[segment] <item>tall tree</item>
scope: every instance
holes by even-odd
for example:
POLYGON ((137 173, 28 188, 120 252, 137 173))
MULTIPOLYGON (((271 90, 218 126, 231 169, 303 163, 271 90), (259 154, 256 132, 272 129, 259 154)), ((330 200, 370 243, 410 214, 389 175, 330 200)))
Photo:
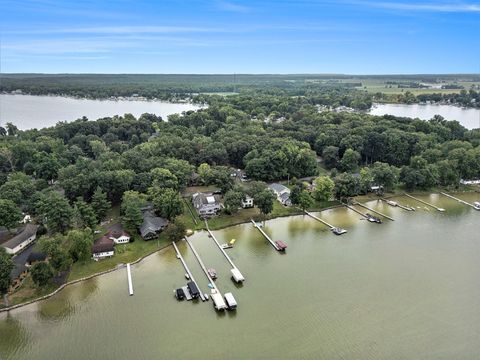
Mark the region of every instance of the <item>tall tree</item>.
POLYGON ((319 177, 314 180, 315 184, 314 196, 317 201, 328 201, 333 195, 333 191, 335 187, 335 183, 334 182, 330 177, 326 176, 323 176, 319 177))
POLYGON ((4 227, 10 230, 17 226, 19 222, 22 218, 22 215, 17 205, 13 201, 4 199, 0 199, 0 227, 4 227))
POLYGON ((302 191, 299 196, 298 203, 298 204, 303 211, 304 209, 304 211, 309 208, 314 204, 314 200, 313 198, 307 190, 302 190, 302 191))
POLYGON ((5 305, 8 307, 9 305, 7 296, 10 285, 11 278, 10 277, 11 272, 14 268, 14 264, 10 255, 6 251, 4 247, 0 247, 0 293, 3 297, 5 305))
POLYGON ((264 189, 256 194, 255 201, 255 203, 260 210, 264 215, 270 214, 273 210, 274 202, 276 198, 272 191, 268 190, 269 189, 264 189))
POLYGON ((76 223, 77 227, 84 228, 89 228, 93 230, 98 222, 96 215, 92 207, 88 204, 80 196, 75 203, 74 208, 74 216, 76 223))
POLYGON ((30 273, 33 281, 38 287, 42 287, 48 284, 49 282, 52 278, 54 274, 51 265, 47 262, 38 262, 34 264, 30 270, 30 273))
POLYGON ((178 192, 170 188, 151 187, 148 192, 153 204, 156 211, 159 215, 171 221, 175 219, 175 217, 183 213, 183 203, 181 198, 178 192))
POLYGON ((227 192, 224 197, 224 201, 225 211, 229 214, 231 214, 237 212, 245 196, 245 195, 241 189, 235 188, 234 189, 227 191, 227 192))
POLYGON ((35 207, 36 213, 40 215, 47 227, 52 232, 60 232, 64 233, 70 226, 74 211, 73 210, 67 200, 64 196, 55 191, 51 191, 44 193, 39 193, 35 202, 35 207))
POLYGON ((147 200, 146 195, 135 191, 128 191, 123 194, 121 208, 122 218, 122 222, 127 229, 131 230, 135 230, 141 225, 143 220, 142 215, 141 208, 145 205, 147 200))
POLYGON ((97 218, 99 221, 103 220, 111 206, 111 203, 108 201, 106 193, 102 191, 101 187, 97 187, 97 188, 92 196, 91 203, 91 205, 96 214, 97 218))

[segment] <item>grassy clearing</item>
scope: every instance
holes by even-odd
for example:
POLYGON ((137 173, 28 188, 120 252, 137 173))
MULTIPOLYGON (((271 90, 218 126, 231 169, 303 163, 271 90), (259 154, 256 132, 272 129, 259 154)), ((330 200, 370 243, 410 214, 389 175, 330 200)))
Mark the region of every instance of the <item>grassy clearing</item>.
POLYGON ((143 240, 139 235, 133 235, 134 241, 127 244, 116 245, 115 250, 115 254, 113 257, 97 261, 91 260, 91 259, 85 262, 78 262, 73 265, 68 280, 69 281, 75 280, 84 277, 100 272, 112 269, 121 264, 132 262, 146 255, 167 245, 168 242, 163 234, 158 239, 147 241, 143 240))
POLYGON ((37 298, 44 296, 54 291, 58 287, 53 283, 39 289, 34 283, 29 273, 21 285, 19 289, 9 296, 10 305, 14 305, 30 301, 37 298))

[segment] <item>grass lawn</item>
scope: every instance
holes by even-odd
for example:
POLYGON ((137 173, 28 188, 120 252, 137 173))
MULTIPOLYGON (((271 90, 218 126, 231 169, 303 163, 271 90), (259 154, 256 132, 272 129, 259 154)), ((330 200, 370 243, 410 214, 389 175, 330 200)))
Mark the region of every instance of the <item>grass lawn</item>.
POLYGON ((168 243, 165 237, 161 235, 158 239, 147 241, 143 240, 139 235, 134 235, 135 241, 127 244, 116 245, 115 250, 115 254, 113 257, 95 261, 92 259, 85 262, 78 262, 73 265, 68 280, 69 281, 75 280, 84 277, 100 272, 115 268, 119 264, 123 264, 135 261, 139 258, 146 255, 167 245, 168 243))

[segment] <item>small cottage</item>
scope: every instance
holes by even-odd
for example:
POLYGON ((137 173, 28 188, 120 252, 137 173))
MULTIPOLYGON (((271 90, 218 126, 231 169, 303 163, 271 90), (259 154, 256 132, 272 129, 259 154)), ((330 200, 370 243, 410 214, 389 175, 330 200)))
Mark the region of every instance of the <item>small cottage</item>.
POLYGON ((246 196, 244 199, 243 198, 241 204, 242 208, 252 208, 254 205, 254 199, 251 197, 247 195, 246 196))
POLYGON ((112 230, 114 231, 110 231, 107 236, 112 240, 113 240, 115 244, 122 244, 129 243, 131 238, 129 234, 126 231, 122 230, 112 230))
POLYGON ((2 244, 8 254, 16 255, 17 254, 26 248, 35 241, 38 227, 39 226, 29 223, 22 230, 9 240, 2 244))
POLYGON ((102 259, 108 257, 112 257, 114 254, 114 241, 109 238, 110 237, 104 236, 99 239, 95 241, 94 245, 92 247, 92 256, 94 260, 97 260, 102 259))

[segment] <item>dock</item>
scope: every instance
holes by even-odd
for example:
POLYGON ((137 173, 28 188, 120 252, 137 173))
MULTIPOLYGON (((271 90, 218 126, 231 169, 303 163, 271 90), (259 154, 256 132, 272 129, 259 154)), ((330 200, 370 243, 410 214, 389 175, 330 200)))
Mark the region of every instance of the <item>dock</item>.
POLYGON ((329 223, 313 214, 305 210, 305 214, 322 223, 328 227, 329 227, 331 231, 335 232, 336 228, 338 231, 336 232, 338 235, 343 234, 347 232, 347 230, 338 228, 329 223))
POLYGON ((422 200, 415 197, 406 193, 404 193, 404 195, 415 200, 431 207, 437 210, 437 211, 444 212, 445 210, 446 209, 440 208, 434 205, 422 200))
POLYGON ((131 273, 131 268, 130 263, 127 263, 127 272, 128 284, 129 294, 131 297, 134 293, 133 289, 133 285, 131 273))
POLYGON ((257 224, 252 218, 251 221, 253 223, 254 227, 256 227, 270 243, 277 251, 280 251, 279 247, 277 245, 257 224))
POLYGON ((224 256, 230 264, 232 267, 231 271, 233 276, 234 276, 235 281, 238 282, 244 281, 244 277, 243 276, 240 272, 238 268, 234 263, 226 252, 224 248, 218 241, 210 229, 209 229, 207 221, 205 219, 206 228, 209 235, 213 240, 224 256))
POLYGON ((175 243, 176 242, 172 242, 172 244, 177 254, 177 258, 181 261, 183 266, 184 266, 185 270, 189 276, 190 280, 195 283, 196 287, 198 288, 200 293, 200 297, 202 301, 205 301, 206 299, 203 292, 201 291, 199 286, 192 274, 178 248, 175 243))
POLYGON ((199 264, 206 276, 212 289, 211 293, 212 295, 212 299, 217 310, 223 310, 227 308, 220 291, 211 277, 207 269, 199 255, 193 245, 188 239, 187 237, 183 237, 192 251, 199 264))
POLYGON ((473 204, 472 204, 460 199, 446 193, 442 192, 439 193, 441 194, 448 197, 461 203, 472 207, 477 210, 480 210, 473 204))
POLYGON ((394 207, 398 207, 404 210, 409 211, 415 211, 415 209, 413 207, 405 206, 397 202, 390 201, 382 198, 380 200, 385 202, 389 205, 394 207), (395 204, 392 204, 393 203, 395 204))
POLYGON ((362 207, 383 217, 392 221, 394 221, 394 219, 380 212, 368 207, 365 205, 356 201, 355 201, 354 205, 357 205, 362 207))

